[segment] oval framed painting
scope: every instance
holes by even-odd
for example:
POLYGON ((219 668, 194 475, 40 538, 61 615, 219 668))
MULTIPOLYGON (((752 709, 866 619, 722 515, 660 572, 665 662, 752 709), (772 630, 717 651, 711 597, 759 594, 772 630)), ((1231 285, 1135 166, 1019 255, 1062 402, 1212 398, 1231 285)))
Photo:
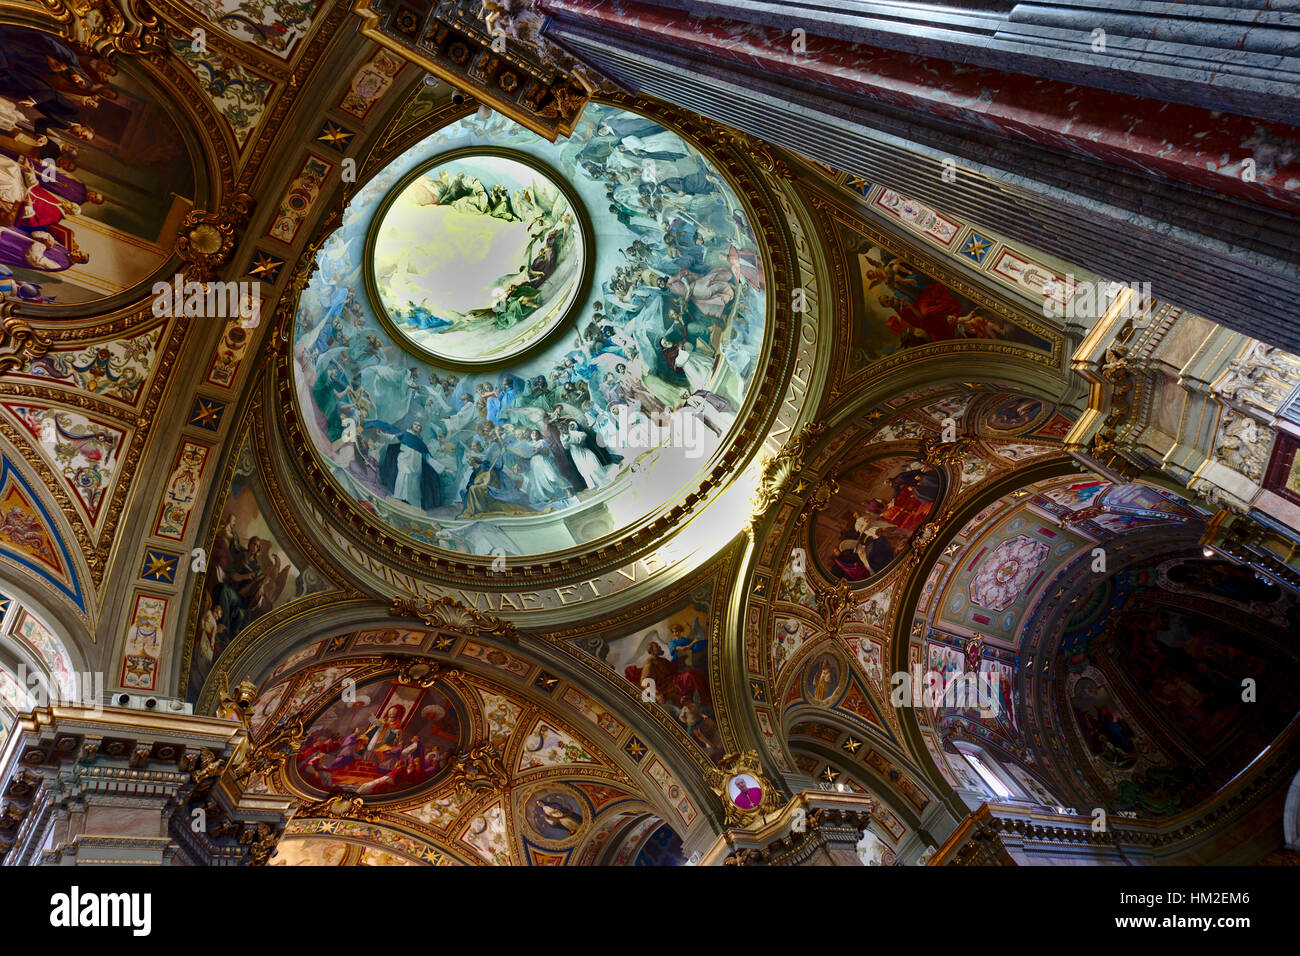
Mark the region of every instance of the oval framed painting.
POLYGON ((446 777, 457 753, 462 748, 469 725, 464 705, 442 682, 429 687, 403 683, 393 677, 381 677, 356 686, 350 695, 338 697, 313 718, 303 745, 292 764, 299 784, 324 794, 363 798, 367 802, 396 800, 426 788, 446 777))
POLYGON ((595 260, 591 222, 576 192, 560 173, 526 152, 476 146, 444 153, 422 164, 395 184, 377 209, 368 229, 364 257, 366 287, 376 314, 403 347, 451 368, 489 368, 511 363, 547 345, 569 322, 577 307, 586 300, 595 260))

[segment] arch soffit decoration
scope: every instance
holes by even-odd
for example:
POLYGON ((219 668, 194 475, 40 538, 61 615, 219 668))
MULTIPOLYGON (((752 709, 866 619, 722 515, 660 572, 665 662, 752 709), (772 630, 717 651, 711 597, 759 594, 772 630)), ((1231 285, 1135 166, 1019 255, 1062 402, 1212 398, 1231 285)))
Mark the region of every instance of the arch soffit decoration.
MULTIPOLYGON (((891 403, 893 413, 921 406, 925 398, 952 389, 974 388, 975 395, 1008 389, 1049 402, 1057 402, 1064 388, 1064 372, 1053 371, 1037 388, 1024 380, 1021 363, 1004 353, 989 354, 978 375, 971 375, 969 358, 960 371, 932 373, 914 390, 877 380, 851 400, 824 405, 818 419, 833 423, 829 428, 815 431, 797 456, 796 466, 771 505, 755 524, 754 539, 737 588, 738 628, 744 635, 751 699, 745 715, 754 719, 754 731, 768 744, 762 752, 776 770, 789 758, 781 755, 781 718, 773 710, 787 694, 793 680, 821 646, 830 646, 819 613, 785 609, 822 629, 815 642, 773 685, 770 655, 766 648, 775 620, 776 588, 782 575, 780 565, 801 540, 809 521, 825 503, 825 492, 818 492, 845 454, 846 433, 870 434, 888 419, 874 420, 869 431, 853 427, 869 413, 891 403)), ((910 612, 938 554, 963 524, 988 504, 1037 477, 1067 474, 1076 467, 1061 451, 1012 468, 989 479, 946 516, 942 531, 930 540, 916 565, 892 581, 893 597, 887 621, 865 633, 878 633, 886 649, 881 662, 889 672, 905 668, 910 612)), ((928 789, 948 796, 955 811, 960 805, 944 780, 931 765, 913 715, 900 714, 896 746, 908 753, 911 764, 925 772, 928 789)), ((887 687, 867 690, 879 712, 889 711, 887 687)), ((858 720, 854 729, 889 744, 879 732, 858 720)), ((906 447, 920 458, 919 441, 906 447)), ((853 656, 840 646, 839 652, 846 661, 853 656)), ((809 559, 810 574, 821 579, 809 559)), ((872 683, 862 674, 864 690, 872 683)))
MULTIPOLYGON (((507 653, 443 629, 392 627, 392 620, 378 620, 379 626, 331 634, 310 644, 311 658, 291 653, 268 678, 253 710, 255 741, 294 715, 311 717, 327 708, 343 687, 363 687, 373 680, 400 673, 404 662, 429 663, 443 670, 434 686, 449 681, 460 699, 472 705, 481 697, 484 710, 464 715, 471 721, 465 737, 471 747, 490 738, 491 750, 501 756, 509 782, 493 791, 476 795, 449 809, 456 820, 480 812, 503 798, 516 802, 541 781, 552 780, 569 786, 587 781, 614 786, 626 794, 615 803, 622 812, 651 813, 684 834, 708 823, 709 814, 689 786, 692 774, 669 774, 678 793, 675 799, 646 767, 656 756, 651 750, 636 758, 625 740, 627 725, 607 711, 601 724, 594 723, 590 710, 603 704, 581 693, 583 710, 574 707, 569 689, 577 686, 545 668, 537 668, 518 650, 507 653), (589 756, 526 760, 528 735, 537 729, 539 721, 556 729, 589 756), (502 725, 486 726, 488 696, 505 698, 515 714, 502 725), (418 641, 413 645, 377 642, 394 639, 418 641)), ((414 824, 405 811, 420 806, 432 796, 449 796, 442 783, 366 808, 384 814, 383 821, 410 829, 414 824)), ((315 791, 300 774, 287 779, 281 774, 275 789, 309 799, 315 791)), ((422 839, 429 839, 428 826, 415 828, 422 839)), ((603 815, 606 803, 597 808, 603 815)))

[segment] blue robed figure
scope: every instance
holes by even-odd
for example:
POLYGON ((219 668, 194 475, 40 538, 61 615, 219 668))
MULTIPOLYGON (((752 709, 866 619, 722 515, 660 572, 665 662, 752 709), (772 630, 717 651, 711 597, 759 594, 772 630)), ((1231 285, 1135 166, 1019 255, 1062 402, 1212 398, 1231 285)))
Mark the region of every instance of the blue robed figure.
POLYGON ((406 314, 406 321, 408 325, 420 330, 440 331, 443 329, 452 327, 455 323, 435 315, 425 306, 408 303, 406 314))

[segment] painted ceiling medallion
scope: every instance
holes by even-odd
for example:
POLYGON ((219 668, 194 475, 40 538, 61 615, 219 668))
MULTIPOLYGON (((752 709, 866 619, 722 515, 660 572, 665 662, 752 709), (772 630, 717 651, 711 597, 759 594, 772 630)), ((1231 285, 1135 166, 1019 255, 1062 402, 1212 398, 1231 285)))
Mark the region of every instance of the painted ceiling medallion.
POLYGON ((560 175, 524 153, 473 149, 445 154, 405 177, 387 196, 373 220, 365 254, 366 282, 375 311, 397 337, 420 352, 451 367, 500 366, 543 345, 573 314, 591 276, 591 230, 579 200, 560 175))
POLYGON ((707 775, 709 785, 722 801, 724 819, 727 826, 748 826, 778 808, 777 790, 764 775, 757 752, 751 750, 736 754, 727 754, 707 775))
POLYGON ((1033 574, 1048 556, 1049 548, 1045 543, 1032 540, 1026 535, 1020 534, 1001 542, 987 558, 972 579, 969 588, 971 600, 983 607, 996 611, 1005 610, 1020 596, 1033 574))
POLYGON ((300 780, 313 790, 371 801, 396 798, 446 777, 464 743, 464 707, 443 684, 424 681, 404 682, 400 676, 374 680, 349 689, 312 721, 304 745, 295 757, 295 769, 300 780))

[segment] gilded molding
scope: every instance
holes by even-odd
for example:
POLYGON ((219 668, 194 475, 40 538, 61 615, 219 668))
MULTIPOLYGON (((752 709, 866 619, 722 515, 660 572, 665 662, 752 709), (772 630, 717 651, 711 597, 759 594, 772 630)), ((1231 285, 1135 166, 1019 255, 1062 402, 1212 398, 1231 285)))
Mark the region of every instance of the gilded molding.
POLYGON ((757 752, 752 749, 741 753, 726 754, 717 767, 709 769, 705 775, 706 783, 722 804, 724 822, 729 827, 743 827, 776 811, 780 806, 777 796, 777 787, 764 775, 761 761, 757 752), (757 779, 762 789, 762 798, 758 805, 747 810, 739 807, 727 796, 728 783, 732 777, 742 772, 757 779))
POLYGON ((221 205, 215 213, 200 209, 191 210, 182 221, 174 249, 186 264, 195 279, 213 279, 220 268, 228 262, 237 242, 239 232, 247 225, 255 201, 248 194, 240 193, 221 205))
POLYGON ((50 338, 32 327, 26 319, 13 314, 14 303, 4 301, 0 306, 0 375, 15 371, 31 360, 43 356, 49 352, 53 344, 50 338))
POLYGON ((505 793, 510 787, 510 774, 500 750, 493 742, 486 742, 472 748, 466 753, 457 757, 452 770, 451 779, 456 793, 461 796, 474 795, 485 792, 493 794, 505 793))
POLYGON ((394 597, 389 613, 393 617, 416 617, 429 627, 444 627, 474 636, 483 635, 506 639, 517 643, 519 639, 518 627, 512 622, 504 621, 492 614, 470 607, 446 594, 436 599, 428 598, 421 599, 394 597))
POLYGON ((824 432, 826 426, 820 422, 812 422, 805 426, 776 453, 765 462, 760 475, 759 484, 750 501, 750 516, 744 529, 751 538, 755 537, 757 527, 770 508, 783 498, 787 491, 800 492, 804 486, 802 479, 791 488, 801 474, 808 449, 824 432))
POLYGON ((166 53, 163 22, 146 5, 135 0, 41 0, 47 12, 63 25, 69 38, 104 57, 120 54, 160 58, 166 53))

